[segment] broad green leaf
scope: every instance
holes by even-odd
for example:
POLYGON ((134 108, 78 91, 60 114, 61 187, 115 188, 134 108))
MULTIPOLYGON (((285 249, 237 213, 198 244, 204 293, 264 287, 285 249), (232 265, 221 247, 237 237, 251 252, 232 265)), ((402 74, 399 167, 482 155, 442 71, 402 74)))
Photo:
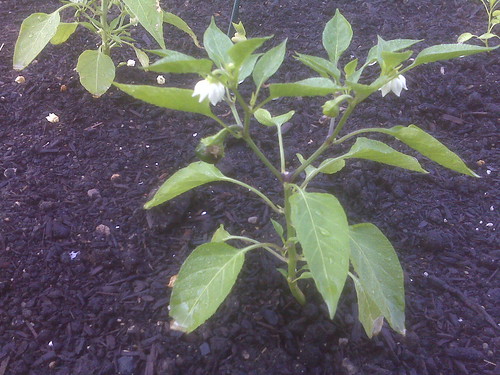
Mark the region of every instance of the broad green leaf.
POLYGON ((345 162, 342 157, 338 158, 333 158, 324 160, 319 166, 318 168, 319 172, 327 174, 333 174, 338 172, 344 168, 345 164, 345 162))
POLYGON ((76 69, 79 74, 81 83, 87 91, 96 96, 100 96, 106 92, 112 84, 115 77, 115 67, 111 58, 102 52, 97 50, 85 50, 79 57, 76 69))
POLYGON ((170 315, 174 320, 174 327, 179 330, 187 332, 192 332, 214 314, 231 290, 243 265, 245 252, 221 242, 203 244, 196 248, 188 257, 182 266, 176 279, 170 300, 170 315))
POLYGON ((338 82, 340 78, 340 71, 335 64, 328 60, 320 57, 308 55, 297 53, 296 59, 320 74, 321 76, 326 77, 333 77, 338 82))
POLYGON ((343 89, 343 87, 336 85, 331 79, 322 77, 313 77, 315 78, 310 78, 300 81, 292 83, 278 83, 269 85, 270 95, 271 98, 284 97, 294 97, 317 96, 323 96, 334 93, 335 91, 339 91, 343 89))
POLYGON ((330 318, 334 316, 339 298, 343 289, 349 268, 349 255, 350 251, 349 238, 349 229, 345 213, 341 205, 333 195, 318 193, 308 193, 303 190, 299 190, 290 197, 291 215, 291 221, 296 230, 297 237, 302 247, 303 254, 308 264, 317 287, 328 307, 330 318))
POLYGON ((415 59, 413 66, 416 66, 442 60, 448 60, 450 59, 494 50, 497 47, 483 47, 474 45, 460 44, 442 44, 426 48, 419 53, 415 59))
POLYGON ((267 110, 261 108, 256 110, 254 114, 255 117, 258 122, 266 126, 275 126, 279 127, 289 120, 294 115, 295 111, 290 111, 282 115, 277 116, 273 117, 271 115, 267 110))
POLYGON ((488 32, 489 33, 480 34, 482 35, 478 36, 478 39, 483 40, 487 40, 497 36, 496 34, 488 32))
POLYGON ((123 1, 140 23, 156 41, 160 46, 162 48, 166 48, 163 36, 163 12, 161 9, 157 0, 123 0, 123 1))
POLYGON ((201 48, 201 46, 197 37, 193 31, 189 26, 183 19, 176 15, 172 13, 168 12, 163 12, 163 21, 174 26, 175 27, 189 35, 197 47, 201 48))
POLYGON ((142 50, 134 46, 134 50, 139 62, 140 62, 141 66, 145 68, 149 66, 149 62, 150 62, 148 55, 142 50))
POLYGON ((144 206, 145 209, 149 209, 172 199, 181 194, 201 185, 212 182, 225 180, 226 178, 218 168, 211 164, 199 161, 192 163, 186 167, 179 170, 166 180, 159 189, 151 200, 147 202, 144 206))
POLYGON ((409 59, 413 53, 412 51, 396 52, 384 51, 381 53, 381 57, 384 64, 384 69, 385 71, 389 71, 397 67, 402 63, 409 59))
POLYGON ((460 35, 457 40, 457 43, 461 44, 464 43, 474 37, 474 35, 468 32, 467 32, 460 35))
POLYGON ((198 97, 192 97, 193 91, 194 90, 169 87, 160 87, 144 85, 136 85, 113 83, 116 87, 137 99, 141 100, 154 105, 175 110, 202 114, 209 117, 213 117, 208 100, 205 100, 199 103, 198 97))
POLYGON ((228 54, 231 58, 236 67, 239 68, 248 57, 266 41, 272 37, 265 37, 263 38, 254 38, 239 42, 235 44, 228 50, 228 54))
POLYGON ((341 55, 350 45, 353 34, 351 26, 344 16, 337 9, 334 16, 326 25, 323 32, 322 39, 323 45, 331 61, 336 65, 341 55))
POLYGON ((56 33, 60 20, 59 12, 55 12, 50 14, 40 13, 35 13, 26 18, 22 23, 19 35, 15 47, 13 61, 13 68, 16 70, 21 70, 30 64, 49 42, 56 33))
POLYGON ((78 25, 79 24, 75 22, 71 23, 66 23, 60 22, 57 28, 56 34, 51 38, 50 43, 56 45, 64 43, 75 31, 78 25))
POLYGON ((230 233, 226 231, 223 224, 220 224, 219 228, 216 231, 213 235, 211 241, 212 242, 225 242, 231 235, 230 233))
POLYGON ((228 52, 233 45, 229 37, 224 33, 216 26, 213 16, 211 22, 204 34, 204 46, 208 55, 220 69, 222 67, 227 63, 229 63, 230 58, 229 57, 228 52))
POLYGON ((213 65, 212 61, 208 59, 197 59, 179 52, 171 51, 168 55, 162 58, 149 66, 148 70, 161 73, 197 73, 201 75, 208 74, 210 73, 213 65))
POLYGON ((269 78, 278 70, 282 63, 284 59, 286 50, 286 40, 282 42, 282 43, 263 54, 257 62, 253 71, 253 79, 257 88, 260 88, 263 83, 269 78))
POLYGON ((411 170, 423 173, 429 173, 423 169, 417 159, 411 156, 399 152, 382 142, 362 137, 358 137, 355 143, 344 157, 345 158, 357 158, 370 160, 411 170))
POLYGON ((239 83, 243 82, 244 80, 252 74, 253 70, 258 59, 261 55, 262 54, 254 54, 252 55, 251 55, 245 60, 240 69, 238 77, 239 83))
MULTIPOLYGON (((362 318, 360 308, 360 321, 373 321, 379 317, 379 312, 383 315, 394 330, 405 335, 405 320, 404 311, 405 305, 403 272, 396 253, 390 242, 376 226, 370 223, 364 223, 351 226, 349 230, 351 249, 350 259, 367 299, 371 300, 366 303, 367 314, 370 318, 362 318), (378 309, 373 310, 373 303, 378 309)), ((368 336, 371 337, 373 333, 373 324, 363 324, 368 336)))
POLYGON ((357 277, 351 274, 350 275, 352 279, 353 279, 356 291, 358 303, 358 313, 359 319, 363 326, 368 337, 371 338, 379 334, 383 326, 384 318, 383 314, 367 290, 363 286, 357 277))
POLYGON ((296 282, 298 280, 306 279, 310 279, 313 278, 312 273, 310 272, 303 272, 303 274, 302 272, 298 278, 296 278, 296 282))
POLYGON ((377 44, 369 50, 366 61, 365 65, 370 63, 380 58, 380 54, 385 51, 388 52, 397 52, 410 47, 417 43, 421 42, 423 40, 403 39, 398 39, 386 41, 379 36, 378 35, 378 40, 377 44))
POLYGON ((383 131, 383 133, 390 134, 396 138, 435 162, 447 168, 470 176, 479 177, 479 176, 466 166, 464 162, 459 157, 431 135, 414 125, 407 126, 409 127, 397 126, 383 131))

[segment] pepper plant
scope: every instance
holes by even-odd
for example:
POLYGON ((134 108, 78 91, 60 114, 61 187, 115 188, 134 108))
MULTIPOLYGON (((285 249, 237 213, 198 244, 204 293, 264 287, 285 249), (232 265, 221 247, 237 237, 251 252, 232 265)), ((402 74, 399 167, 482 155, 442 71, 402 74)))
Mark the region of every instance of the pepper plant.
POLYGON ((487 23, 487 27, 486 32, 478 36, 468 32, 461 34, 458 38, 458 43, 463 43, 473 38, 480 39, 488 48, 490 39, 495 38, 499 39, 498 35, 494 33, 493 29, 500 23, 500 9, 498 9, 499 4, 500 4, 499 0, 480 0, 485 9, 488 18, 487 23))
POLYGON ((326 304, 330 318, 334 316, 347 277, 353 279, 359 303, 359 318, 369 338, 379 332, 385 319, 395 331, 405 334, 403 271, 391 243, 373 223, 349 224, 344 210, 335 195, 310 191, 307 186, 317 175, 338 173, 351 159, 366 159, 427 174, 415 157, 397 151, 383 142, 368 138, 373 134, 387 134, 446 168, 471 176, 477 176, 460 158, 432 136, 417 126, 370 127, 347 132, 348 119, 359 104, 380 89, 384 95, 390 92, 400 95, 406 83, 403 75, 420 65, 491 50, 485 47, 460 44, 442 44, 423 49, 410 61, 413 52, 408 49, 420 41, 408 39, 383 40, 380 36, 361 65, 356 58, 341 66, 339 59, 349 46, 353 35, 351 25, 338 10, 324 29, 322 39, 327 58, 297 53, 296 59, 311 68, 318 75, 297 82, 285 83, 267 83, 285 60, 286 40, 265 52, 256 52, 271 37, 247 38, 241 25, 237 29, 239 35, 233 41, 218 28, 213 20, 204 35, 203 43, 209 58, 198 59, 172 50, 156 51, 162 57, 147 69, 163 73, 198 73, 202 78, 193 89, 114 83, 117 87, 136 98, 161 107, 196 113, 209 117, 222 129, 212 136, 202 139, 196 150, 200 159, 172 174, 145 205, 146 210, 160 205, 189 190, 208 183, 226 182, 238 185, 255 194, 274 211, 276 219, 271 221, 280 241, 276 243, 231 234, 221 225, 209 242, 198 246, 186 259, 177 276, 170 300, 170 315, 173 319, 172 328, 191 332, 212 316, 233 287, 245 259, 245 254, 256 249, 264 249, 284 264, 278 270, 285 278, 291 292, 301 305, 307 301, 298 281, 312 278, 326 304), (294 110, 272 113, 264 107, 274 99, 286 97, 318 97, 323 103, 323 113, 330 118, 330 129, 322 144, 307 158, 299 154, 296 161, 286 160, 282 126, 293 118, 294 110), (282 188, 281 201, 274 201, 256 187, 225 175, 215 165, 224 155, 225 139, 235 137, 246 143, 282 188), (278 161, 270 159, 255 141, 252 129, 256 126, 275 128, 278 161), (211 107, 222 101, 231 109, 232 118, 229 122, 213 113, 211 107), (243 96, 240 86, 251 76, 254 85, 250 97, 243 96), (378 67, 378 77, 372 81, 363 75, 366 68, 375 63, 378 67), (355 140, 348 151, 342 154, 339 145, 355 140))
POLYGON ((64 43, 76 30, 80 26, 85 28, 98 35, 100 39, 100 44, 96 50, 85 50, 79 57, 76 67, 81 83, 85 89, 95 96, 99 96, 105 93, 111 85, 115 77, 115 65, 110 57, 112 49, 116 47, 128 46, 133 49, 141 65, 145 67, 149 65, 149 58, 145 51, 136 46, 135 41, 130 32, 131 28, 141 24, 155 40, 161 48, 166 48, 163 33, 163 22, 169 23, 189 34, 197 45, 198 42, 194 34, 187 24, 180 18, 173 14, 162 10, 157 0, 72 0, 64 1, 62 6, 50 14, 42 13, 33 13, 23 21, 15 47, 13 62, 13 69, 21 70, 27 67, 49 43, 56 45, 64 43), (73 22, 61 22, 61 13, 66 9, 74 9, 73 22))

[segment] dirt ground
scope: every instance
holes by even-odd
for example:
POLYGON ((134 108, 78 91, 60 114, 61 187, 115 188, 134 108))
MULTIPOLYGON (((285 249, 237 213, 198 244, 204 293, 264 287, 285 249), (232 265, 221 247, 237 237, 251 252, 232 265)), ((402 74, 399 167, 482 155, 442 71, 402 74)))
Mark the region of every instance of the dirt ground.
MULTIPOLYGON (((96 100, 81 87, 74 69, 80 51, 95 47, 96 40, 81 29, 63 46, 50 46, 22 73, 27 83, 20 85, 13 81, 19 73, 11 69, 14 44, 22 20, 34 11, 52 12, 59 4, 56 0, 23 1, 0 0, 1 35, 0 68, 0 375, 175 375, 243 375, 286 374, 405 375, 498 374, 500 295, 498 264, 498 163, 499 75, 498 52, 424 66, 407 74, 408 88, 401 97, 373 95, 352 118, 352 127, 417 124, 457 152, 482 178, 476 179, 449 172, 423 159, 428 176, 367 162, 351 162, 338 174, 318 180, 314 187, 335 194, 347 210, 351 223, 371 221, 381 228, 395 246, 405 271, 407 334, 404 338, 385 327, 379 336, 369 341, 357 319, 357 306, 352 285, 347 285, 334 320, 330 321, 313 285, 304 284, 309 302, 304 308, 296 303, 276 269, 277 263, 264 253, 249 254, 237 284, 217 314, 195 332, 185 336, 169 329, 168 307, 170 291, 166 285, 192 249, 207 239, 222 222, 231 233, 244 233, 263 238, 271 236, 270 213, 260 201, 234 186, 218 185, 197 189, 172 205, 147 213, 141 208, 150 193, 171 173, 195 160, 194 149, 201 137, 213 133, 216 125, 201 116, 173 112, 138 102, 114 88, 96 100), (52 125, 44 117, 55 112, 62 121, 52 125), (255 224, 248 223, 249 216, 259 218, 255 224)), ((463 31, 481 33, 485 25, 480 2, 465 0, 322 0, 241 0, 240 16, 250 36, 276 35, 271 44, 289 38, 286 60, 273 82, 295 81, 310 76, 310 71, 292 58, 295 52, 322 55, 321 31, 337 7, 353 25, 354 40, 346 55, 363 58, 377 37, 424 39, 414 50, 436 43, 452 43, 463 31)), ((280 100, 271 106, 297 112, 285 137, 289 154, 308 153, 323 140, 327 130, 321 123, 320 100, 280 100)), ((233 1, 164 0, 161 7, 183 17, 200 37, 212 18, 226 31, 233 1)), ((253 184, 275 198, 280 188, 242 143, 233 141, 221 166, 225 173, 253 184)), ((166 29, 167 46, 201 56, 202 52, 178 31, 166 29)), ((116 81, 155 84, 156 74, 139 72, 137 68, 122 67, 116 81)), ((260 129, 256 139, 272 160, 276 160, 272 133, 260 129)), ((196 76, 167 76, 167 84, 193 87, 196 76)), ((133 57, 132 51, 123 49, 112 56, 116 63, 133 57)), ((143 32, 136 34, 145 48, 156 48, 143 32)))

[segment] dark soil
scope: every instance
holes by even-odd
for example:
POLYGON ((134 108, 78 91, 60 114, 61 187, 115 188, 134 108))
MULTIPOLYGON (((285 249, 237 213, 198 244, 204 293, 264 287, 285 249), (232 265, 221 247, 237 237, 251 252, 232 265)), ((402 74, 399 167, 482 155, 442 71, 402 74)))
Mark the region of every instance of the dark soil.
MULTIPOLYGON (((385 326, 380 335, 369 341, 357 320, 357 308, 351 285, 347 286, 334 321, 330 321, 313 287, 304 285, 310 302, 302 309, 292 298, 273 261, 264 253, 250 254, 235 289, 216 315, 192 334, 182 335, 168 328, 169 281, 191 250, 209 237, 221 222, 233 233, 248 233, 256 237, 270 237, 269 213, 258 200, 233 186, 218 185, 198 189, 169 206, 148 214, 141 208, 148 195, 170 174, 194 160, 194 148, 201 137, 214 132, 214 124, 199 116, 177 113, 141 103, 114 89, 96 100, 83 90, 73 69, 80 51, 95 47, 95 41, 82 29, 66 45, 49 47, 23 73, 27 82, 21 86, 13 81, 19 73, 12 70, 12 53, 21 21, 33 11, 51 12, 58 4, 57 0, 21 1, 0 1, 2 26, 0 74, 0 375, 179 374, 401 374, 498 374, 497 360, 500 287, 498 269, 499 248, 496 236, 498 181, 497 121, 499 117, 498 52, 425 66, 407 75, 409 90, 398 97, 373 95, 352 119, 352 127, 418 124, 457 152, 482 178, 476 179, 449 172, 423 160, 428 176, 366 162, 354 162, 333 178, 325 177, 313 187, 334 193, 344 204, 352 223, 372 221, 383 230, 396 247, 406 274, 407 302, 407 336, 399 336, 385 326), (52 111, 62 119, 54 125, 44 119, 52 111), (257 224, 248 224, 251 216, 259 218, 257 224)), ((484 19, 480 3, 466 0, 407 0, 329 1, 306 0, 242 1, 240 15, 250 36, 275 35, 274 43, 289 37, 289 54, 275 81, 292 81, 307 77, 310 72, 293 59, 293 51, 323 55, 320 38, 323 27, 338 7, 354 27, 355 39, 347 55, 363 58, 378 34, 386 39, 403 38, 426 39, 417 49, 431 44, 454 42, 463 31, 482 32, 484 19)), ((306 155, 325 137, 326 129, 321 123, 320 102, 305 100, 273 103, 281 112, 296 109, 292 129, 284 136, 291 156, 300 151, 306 155)), ((225 31, 233 1, 165 0, 162 7, 182 16, 200 36, 213 15, 225 31)), ((273 197, 280 189, 240 142, 232 142, 221 166, 225 172, 262 188, 273 197)), ((167 29, 168 46, 195 54, 202 53, 175 30, 167 29)), ((136 69, 123 67, 116 80, 154 83, 156 75, 139 73, 136 69)), ((259 143, 273 159, 273 133, 259 132, 259 143)), ((197 77, 168 77, 170 83, 192 86, 197 77)), ((131 51, 120 51, 113 57, 117 63, 133 57, 131 51)), ((149 37, 137 34, 146 47, 155 48, 149 37)))

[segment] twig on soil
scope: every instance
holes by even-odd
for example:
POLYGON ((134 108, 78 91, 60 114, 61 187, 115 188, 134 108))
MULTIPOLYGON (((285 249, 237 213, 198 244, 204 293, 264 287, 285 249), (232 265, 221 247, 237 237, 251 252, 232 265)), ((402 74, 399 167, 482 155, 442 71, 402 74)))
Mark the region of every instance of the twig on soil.
MULTIPOLYGON (((8 364, 10 360, 10 357, 6 357, 0 364, 0 375, 4 375, 6 371, 8 364)), ((1 47, 0 49, 1 51, 1 47)))
POLYGON ((468 307, 472 310, 483 316, 488 323, 498 331, 500 328, 495 322, 491 316, 486 312, 486 310, 477 304, 469 300, 462 292, 455 288, 449 285, 444 281, 433 276, 428 276, 429 281, 433 284, 440 287, 445 290, 449 292, 457 297, 468 307))

